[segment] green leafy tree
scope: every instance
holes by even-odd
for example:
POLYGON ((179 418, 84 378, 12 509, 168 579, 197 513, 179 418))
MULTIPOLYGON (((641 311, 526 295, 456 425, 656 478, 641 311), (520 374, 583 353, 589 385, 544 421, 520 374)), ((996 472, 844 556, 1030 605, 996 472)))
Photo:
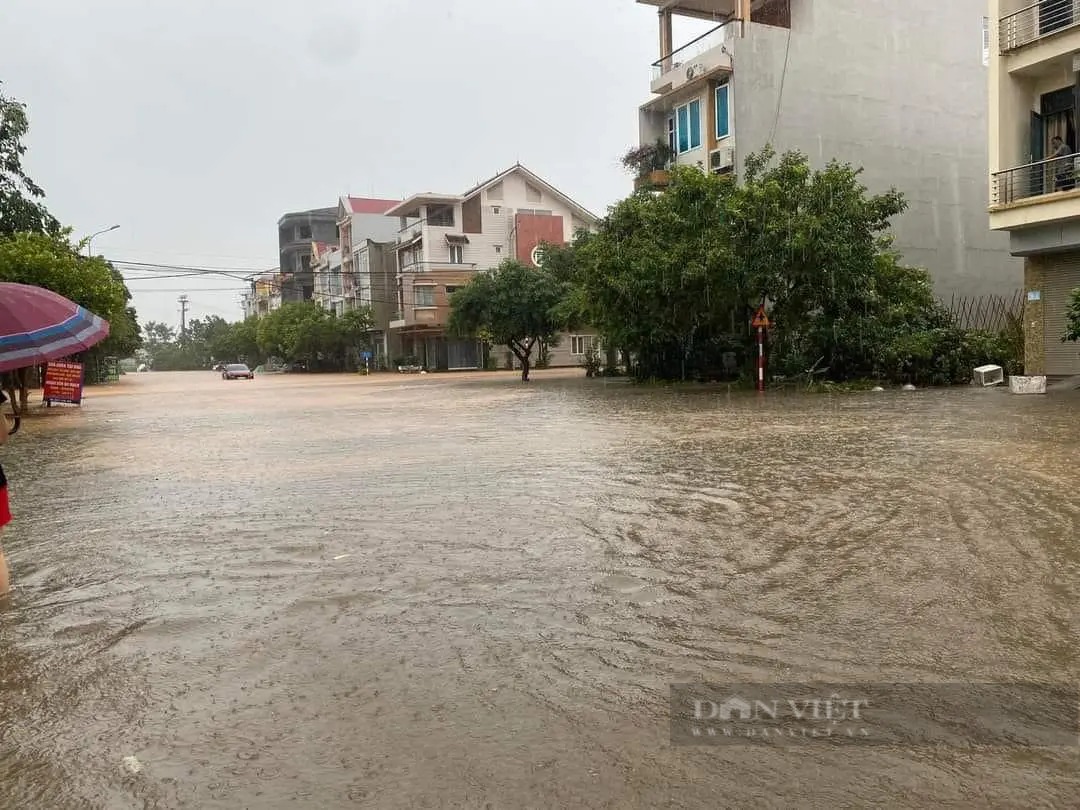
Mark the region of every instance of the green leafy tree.
POLYGON ((521 380, 526 383, 529 379, 533 347, 540 341, 554 346, 557 332, 564 325, 560 319, 559 308, 563 298, 563 290, 560 283, 543 268, 530 268, 514 260, 506 260, 493 270, 477 274, 469 283, 455 292, 451 299, 451 311, 448 327, 451 332, 459 335, 476 337, 483 334, 496 344, 508 346, 522 366, 521 380))
POLYGON ((815 170, 798 151, 777 157, 770 147, 749 156, 739 182, 689 167, 671 167, 668 188, 659 194, 643 189, 612 207, 595 232, 578 234, 570 247, 544 249, 544 265, 564 291, 557 310, 563 320, 595 327, 608 347, 620 348, 637 376, 676 379, 711 376, 726 366, 729 353, 747 369, 755 350, 750 320, 755 308, 766 303, 772 323, 769 333, 770 369, 785 375, 823 368, 830 378, 884 377, 917 381, 964 381, 968 363, 995 362, 1015 368, 1015 328, 996 336, 959 329, 934 298, 931 280, 924 270, 904 266, 890 246, 889 223, 907 207, 902 195, 893 189, 873 195, 860 183, 861 170, 835 161, 815 170))
POLYGON ((132 307, 125 307, 122 314, 110 321, 110 335, 101 345, 100 351, 103 356, 115 356, 121 358, 131 358, 142 346, 141 330, 138 323, 136 310, 132 307))
POLYGON ((172 343, 176 341, 176 333, 174 329, 166 324, 154 321, 149 321, 142 326, 144 347, 151 352, 160 345, 172 343))
POLYGON ((749 292, 735 259, 723 218, 731 197, 738 192, 733 181, 686 167, 674 167, 670 185, 664 194, 638 193, 616 204, 599 224, 596 234, 579 233, 571 249, 545 254, 545 262, 562 282, 569 278, 577 288, 562 297, 560 305, 563 317, 589 324, 600 332, 606 344, 636 357, 638 376, 687 379, 700 354, 731 336, 734 312, 745 310, 749 292))
POLYGON ((65 229, 58 235, 35 233, 18 233, 0 240, 0 280, 44 287, 69 299, 111 322, 125 314, 130 295, 122 279, 118 280, 111 265, 100 257, 88 258, 78 254, 68 240, 70 229, 65 229))
POLYGON ((218 316, 194 318, 183 336, 165 324, 149 322, 143 326, 145 348, 157 370, 189 370, 209 368, 213 362, 245 362, 253 367, 270 357, 279 357, 291 363, 304 363, 311 369, 342 370, 356 365, 359 351, 366 346, 373 322, 370 310, 364 307, 339 317, 311 302, 288 304, 262 318, 253 317, 237 322, 229 322, 218 316))
POLYGON ((47 211, 42 202, 45 193, 25 172, 22 166, 22 158, 26 151, 23 141, 29 129, 29 122, 25 105, 0 93, 0 237, 22 232, 60 235, 60 226, 56 219, 47 211))
MULTIPOLYGON (((133 351, 139 346, 139 336, 133 310, 128 306, 131 296, 121 275, 104 259, 82 257, 68 240, 70 230, 64 229, 57 233, 17 233, 0 237, 0 281, 26 284, 45 288, 65 297, 108 321, 110 325, 110 337, 76 359, 92 365, 108 354, 133 351)), ((21 405, 25 409, 29 395, 29 377, 23 373, 18 379, 21 405)))
POLYGON ((267 355, 278 356, 289 362, 306 364, 309 368, 344 370, 356 361, 357 353, 367 344, 368 334, 373 322, 370 310, 362 308, 337 316, 313 302, 297 302, 284 305, 258 321, 257 338, 259 349, 267 355))
MULTIPOLYGON (((773 348, 793 371, 802 370, 822 360, 838 376, 868 371, 865 354, 852 349, 856 333, 866 328, 866 318, 878 315, 882 298, 877 292, 879 272, 893 270, 895 265, 879 263, 879 257, 888 247, 887 231, 891 220, 907 208, 904 197, 894 189, 872 196, 859 181, 861 170, 832 160, 821 170, 812 169, 806 156, 798 152, 787 152, 774 163, 775 153, 768 147, 748 157, 738 193, 731 196, 724 217, 724 228, 751 295, 750 306, 762 301, 771 301, 770 317, 782 342, 773 348)), ((933 299, 923 299, 918 303, 933 310, 933 299)), ((864 344, 875 337, 867 334, 864 344)))
POLYGON ((241 361, 254 365, 263 359, 258 343, 258 317, 253 317, 239 322, 227 324, 227 328, 222 330, 214 329, 207 341, 208 352, 215 360, 224 362, 241 361))
POLYGON ((1066 332, 1064 339, 1068 341, 1080 341, 1080 288, 1075 288, 1071 293, 1066 314, 1066 332))

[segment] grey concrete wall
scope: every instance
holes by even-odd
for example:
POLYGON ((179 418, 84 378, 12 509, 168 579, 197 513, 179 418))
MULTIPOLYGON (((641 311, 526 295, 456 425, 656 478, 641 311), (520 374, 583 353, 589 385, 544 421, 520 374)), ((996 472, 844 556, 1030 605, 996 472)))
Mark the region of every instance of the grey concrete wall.
POLYGON ((863 182, 874 193, 895 185, 908 198, 909 210, 893 222, 896 245, 908 263, 930 269, 939 296, 1008 293, 1023 287, 1023 261, 1009 255, 1009 235, 988 230, 987 70, 982 61, 982 21, 988 5, 982 0, 792 0, 792 31, 755 24, 734 46, 733 95, 735 139, 739 169, 746 155, 772 140, 778 152, 799 148, 819 167, 832 158, 864 167, 863 182))
POLYGON ((1068 220, 1062 222, 1048 223, 1020 230, 1009 231, 1011 252, 1018 256, 1033 256, 1043 254, 1080 250, 1080 221, 1068 220))
POLYGON ((353 223, 353 243, 357 244, 366 239, 378 242, 387 242, 395 239, 400 228, 399 218, 380 215, 363 214, 354 216, 353 223))
POLYGON ((368 240, 368 257, 370 274, 373 318, 377 329, 389 333, 389 323, 397 309, 396 284, 396 264, 395 243, 368 240))
MULTIPOLYGON (((337 244, 336 208, 325 208, 301 212, 291 212, 283 215, 278 222, 279 250, 279 267, 286 272, 291 271, 296 264, 298 256, 311 258, 311 241, 337 244), (301 224, 311 226, 312 234, 310 239, 299 240, 294 229, 301 224)), ((282 301, 300 301, 308 298, 305 292, 313 287, 315 277, 310 273, 297 273, 291 280, 282 284, 282 301)))

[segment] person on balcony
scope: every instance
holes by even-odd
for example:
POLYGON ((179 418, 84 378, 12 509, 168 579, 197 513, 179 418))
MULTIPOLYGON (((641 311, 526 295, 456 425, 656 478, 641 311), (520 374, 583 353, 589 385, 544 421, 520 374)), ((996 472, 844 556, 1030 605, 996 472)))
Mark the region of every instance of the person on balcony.
POLYGON ((1051 141, 1054 176, 1054 191, 1070 190, 1075 186, 1074 167, 1071 157, 1072 151, 1060 136, 1054 136, 1051 141))

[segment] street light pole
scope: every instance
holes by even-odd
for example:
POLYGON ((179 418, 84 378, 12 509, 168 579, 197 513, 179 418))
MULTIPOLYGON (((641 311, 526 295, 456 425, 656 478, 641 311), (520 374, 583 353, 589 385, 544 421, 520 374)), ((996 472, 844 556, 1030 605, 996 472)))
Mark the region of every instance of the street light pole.
POLYGON ((110 232, 119 228, 119 225, 114 225, 110 227, 94 233, 87 238, 87 256, 91 257, 92 255, 90 250, 92 239, 99 235, 101 235, 110 232))

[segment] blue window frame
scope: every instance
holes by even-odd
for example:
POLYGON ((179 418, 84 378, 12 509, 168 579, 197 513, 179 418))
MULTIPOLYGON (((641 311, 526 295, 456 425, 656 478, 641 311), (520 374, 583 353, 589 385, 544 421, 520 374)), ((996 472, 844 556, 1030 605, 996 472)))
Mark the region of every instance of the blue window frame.
POLYGON ((716 136, 718 140, 730 136, 730 116, 729 93, 729 85, 726 83, 717 87, 715 93, 715 126, 716 136))
POLYGON ((676 121, 678 153, 685 153, 701 147, 702 132, 701 123, 701 105, 700 100, 694 100, 685 105, 678 107, 676 111, 676 121))

